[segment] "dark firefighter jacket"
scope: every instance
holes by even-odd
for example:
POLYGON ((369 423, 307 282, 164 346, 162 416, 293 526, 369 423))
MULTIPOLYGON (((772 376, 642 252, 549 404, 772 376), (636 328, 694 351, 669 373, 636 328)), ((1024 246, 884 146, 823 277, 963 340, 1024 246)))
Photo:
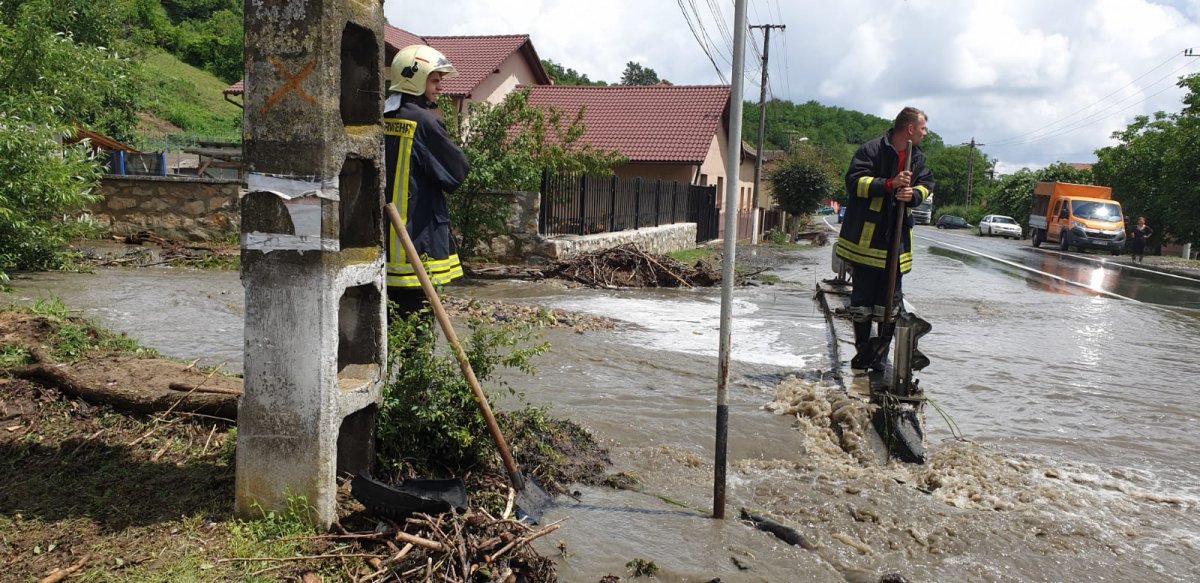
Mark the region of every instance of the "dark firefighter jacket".
MULTIPOLYGON (((891 131, 886 135, 863 144, 857 151, 847 171, 845 178, 848 197, 847 207, 836 248, 836 255, 853 264, 881 269, 886 267, 887 256, 896 220, 897 204, 884 183, 897 174, 900 155, 888 142, 891 131)), ((919 146, 914 146, 912 155, 913 199, 906 206, 901 236, 900 273, 907 273, 912 267, 912 251, 911 230, 913 222, 909 209, 922 203, 933 191, 935 180, 925 164, 925 157, 919 146)))
MULTIPOLYGON (((403 219, 416 250, 421 255, 430 279, 434 284, 443 284, 461 276, 463 272, 450 231, 450 221, 446 194, 455 191, 466 178, 469 167, 465 153, 452 142, 443 123, 428 110, 409 98, 404 99, 398 94, 389 97, 385 105, 385 136, 386 192, 403 219)), ((388 247, 387 284, 391 287, 419 287, 419 282, 394 230, 389 228, 388 247)))

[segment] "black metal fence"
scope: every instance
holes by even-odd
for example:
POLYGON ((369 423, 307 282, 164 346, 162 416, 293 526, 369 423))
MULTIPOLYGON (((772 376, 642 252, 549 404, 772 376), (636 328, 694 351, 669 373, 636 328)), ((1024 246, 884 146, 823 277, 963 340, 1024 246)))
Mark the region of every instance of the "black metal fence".
POLYGON ((611 232, 686 222, 697 222, 697 243, 716 238, 719 227, 715 187, 693 185, 682 182, 612 176, 564 174, 543 174, 539 223, 539 232, 543 235, 575 234, 580 235, 611 232))

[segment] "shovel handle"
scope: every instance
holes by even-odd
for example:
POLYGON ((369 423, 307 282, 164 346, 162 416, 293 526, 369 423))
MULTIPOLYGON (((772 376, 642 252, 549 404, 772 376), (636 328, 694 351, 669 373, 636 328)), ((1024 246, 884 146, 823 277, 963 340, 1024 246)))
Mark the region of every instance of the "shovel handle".
POLYGON ((474 373, 467 356, 459 341, 447 314, 416 250, 397 210, 392 203, 388 203, 384 208, 405 252, 407 260, 412 266, 419 282, 434 312, 436 318, 454 352, 464 376, 468 382, 493 439, 497 446, 516 489, 520 491, 523 487, 523 478, 513 459, 488 402, 474 373))
MULTIPOLYGON (((883 318, 883 325, 886 326, 892 323, 892 315, 895 302, 895 288, 898 277, 902 230, 904 225, 906 205, 905 201, 897 201, 897 209, 895 226, 889 250, 887 268, 888 273, 885 307, 883 318)), ((913 147, 912 140, 906 142, 905 171, 911 171, 912 161, 912 151, 913 147)))

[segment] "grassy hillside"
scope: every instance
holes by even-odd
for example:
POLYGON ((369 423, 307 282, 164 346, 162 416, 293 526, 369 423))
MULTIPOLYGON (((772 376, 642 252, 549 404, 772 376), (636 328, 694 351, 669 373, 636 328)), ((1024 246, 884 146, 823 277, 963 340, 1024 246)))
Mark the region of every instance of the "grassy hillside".
POLYGON ((222 90, 229 84, 207 72, 187 64, 170 54, 156 51, 147 54, 141 61, 149 81, 143 88, 142 100, 150 119, 144 117, 138 131, 146 138, 152 138, 154 134, 175 132, 226 139, 241 139, 242 109, 223 100, 222 90), (167 122, 171 125, 156 124, 153 118, 167 122))

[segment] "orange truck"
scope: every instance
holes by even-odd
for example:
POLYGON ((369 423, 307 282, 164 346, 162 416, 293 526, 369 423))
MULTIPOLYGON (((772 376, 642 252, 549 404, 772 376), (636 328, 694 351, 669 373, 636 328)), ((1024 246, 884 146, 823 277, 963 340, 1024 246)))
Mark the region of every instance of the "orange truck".
POLYGON ((1037 248, 1044 242, 1058 243, 1059 249, 1065 251, 1072 247, 1080 251, 1090 248, 1106 250, 1118 256, 1125 246, 1125 229, 1123 212, 1119 202, 1112 200, 1112 191, 1110 187, 1059 182, 1037 182, 1035 186, 1030 219, 1032 245, 1037 248))

